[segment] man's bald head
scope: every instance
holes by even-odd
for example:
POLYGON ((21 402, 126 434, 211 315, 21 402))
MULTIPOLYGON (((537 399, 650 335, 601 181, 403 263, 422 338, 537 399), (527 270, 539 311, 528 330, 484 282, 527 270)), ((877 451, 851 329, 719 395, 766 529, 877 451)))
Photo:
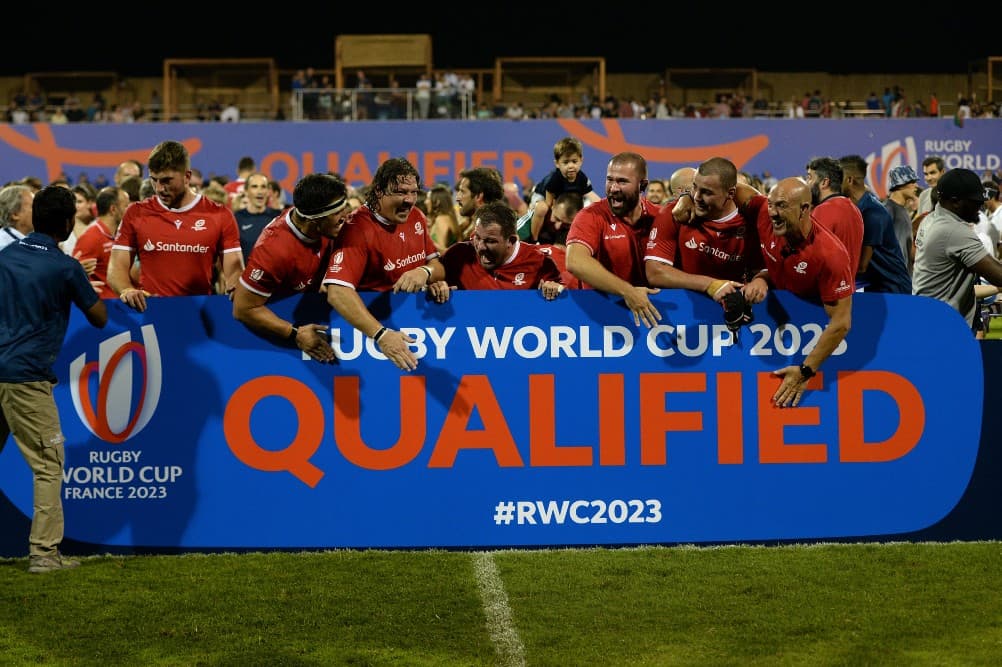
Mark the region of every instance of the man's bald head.
POLYGON ((810 187, 804 179, 800 177, 788 177, 779 181, 776 186, 787 201, 797 205, 811 203, 811 196, 810 187))
POLYGON ((684 191, 691 189, 696 169, 692 167, 681 167, 673 172, 669 181, 669 195, 675 199, 684 191))
POLYGON ((773 233, 779 236, 787 236, 792 242, 804 238, 810 231, 811 188, 806 181, 798 177, 789 177, 779 181, 768 194, 768 207, 772 225, 773 233))

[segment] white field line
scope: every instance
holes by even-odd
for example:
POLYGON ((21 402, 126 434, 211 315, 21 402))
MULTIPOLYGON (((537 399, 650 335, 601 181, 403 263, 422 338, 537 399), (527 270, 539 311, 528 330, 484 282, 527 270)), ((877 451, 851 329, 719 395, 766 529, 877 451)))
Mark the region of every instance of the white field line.
POLYGON ((487 628, 499 658, 499 665, 506 667, 525 667, 524 648, 512 618, 507 596, 492 554, 488 552, 473 553, 474 571, 486 618, 487 628))

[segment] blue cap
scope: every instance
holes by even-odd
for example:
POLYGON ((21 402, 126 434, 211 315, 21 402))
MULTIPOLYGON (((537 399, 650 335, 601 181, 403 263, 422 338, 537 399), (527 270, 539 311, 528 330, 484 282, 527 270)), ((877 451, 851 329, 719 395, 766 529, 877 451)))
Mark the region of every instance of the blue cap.
POLYGON ((910 165, 902 165, 892 169, 889 175, 888 190, 893 191, 909 184, 917 182, 918 179, 914 170, 910 165))

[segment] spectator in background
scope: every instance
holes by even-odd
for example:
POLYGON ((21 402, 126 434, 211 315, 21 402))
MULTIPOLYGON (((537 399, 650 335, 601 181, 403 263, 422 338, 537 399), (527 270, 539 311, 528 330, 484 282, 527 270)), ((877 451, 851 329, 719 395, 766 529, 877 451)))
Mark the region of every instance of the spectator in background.
POLYGON ((88 184, 79 184, 72 187, 76 205, 76 213, 74 219, 74 226, 70 234, 60 247, 68 255, 73 256, 76 243, 78 239, 95 219, 95 207, 96 191, 88 184))
POLYGON ((598 201, 599 197, 593 190, 590 180, 581 169, 583 162, 583 146, 580 140, 573 137, 564 137, 555 143, 553 150, 555 168, 536 184, 529 207, 532 211, 531 228, 531 241, 545 243, 562 242, 566 237, 566 230, 562 232, 555 230, 549 216, 550 210, 556 197, 565 192, 572 191, 581 194, 587 204, 598 201))
POLYGON ((239 159, 237 166, 237 177, 224 183, 224 188, 229 195, 231 206, 237 195, 243 192, 246 178, 256 170, 256 164, 254 158, 248 156, 244 156, 239 159))
POLYGON ((219 118, 221 122, 231 122, 238 123, 241 119, 241 112, 235 101, 231 101, 221 110, 219 118))
POLYGON ((211 179, 208 185, 202 188, 201 194, 208 199, 224 207, 229 208, 230 201, 229 196, 222 185, 211 179))
POLYGON ((936 184, 937 205, 919 227, 915 243, 914 294, 938 299, 955 308, 975 331, 976 300, 975 287, 980 276, 996 287, 1002 287, 1002 265, 983 245, 974 228, 980 209, 985 201, 985 188, 979 176, 973 171, 956 167, 945 173, 936 184))
POLYGON ((23 238, 33 230, 32 219, 32 204, 35 192, 28 186, 20 184, 11 184, 0 189, 0 250, 13 243, 23 238))
POLYGON ((647 187, 647 164, 643 156, 629 151, 613 155, 608 164, 605 185, 606 197, 593 205, 581 209, 575 217, 567 237, 567 268, 583 285, 622 297, 637 326, 642 322, 649 328, 661 320, 661 315, 648 296, 661 290, 648 287, 644 270, 644 246, 659 209, 648 202, 640 195, 647 187))
POLYGON ((487 203, 504 199, 503 183, 500 175, 496 169, 487 167, 477 167, 460 172, 460 179, 456 187, 456 201, 458 205, 457 213, 460 218, 461 235, 463 240, 468 239, 473 227, 472 220, 473 215, 478 208, 487 203))
MULTIPOLYGON (((371 313, 358 294, 359 290, 406 292, 419 292, 428 285, 439 256, 430 236, 426 217, 415 205, 422 191, 418 170, 404 158, 390 158, 382 163, 374 175, 365 205, 353 212, 337 242, 332 260, 323 282, 327 289, 328 302, 346 321, 363 334, 371 338, 385 356, 401 370, 414 370, 417 366, 417 358, 409 346, 417 341, 404 333, 385 326, 371 313)), ((497 186, 500 191, 500 177, 497 186)))
POLYGON ((209 295, 214 293, 214 271, 216 260, 221 261, 221 271, 227 292, 234 288, 243 266, 238 229, 232 211, 192 192, 189 186, 190 170, 189 154, 183 144, 175 141, 163 141, 154 148, 149 157, 150 178, 155 184, 157 196, 128 207, 116 236, 109 263, 108 284, 128 306, 140 312, 147 310, 147 296, 209 295), (164 244, 206 248, 204 252, 168 252, 157 249, 164 244), (142 266, 139 286, 134 284, 129 270, 137 256, 142 266), (163 225, 165 216, 174 221, 174 225, 163 225))
POLYGON ((758 225, 765 268, 760 275, 775 289, 787 290, 803 298, 821 303, 829 321, 815 345, 799 365, 790 365, 772 372, 783 379, 772 398, 773 402, 780 407, 797 407, 806 389, 806 385, 849 332, 851 325, 851 312, 854 283, 849 255, 841 241, 829 229, 811 220, 811 188, 800 178, 793 177, 780 180, 768 196, 768 206, 759 212, 758 225))
POLYGON ((43 186, 42 180, 36 176, 26 176, 19 182, 22 184, 30 188, 34 194, 40 191, 43 186))
POLYGON ((515 182, 508 182, 503 184, 503 190, 505 199, 509 206, 515 211, 517 216, 521 217, 528 211, 528 205, 522 193, 522 190, 519 184, 515 182))
POLYGON ((143 164, 135 159, 129 159, 124 161, 117 167, 113 180, 115 185, 120 186, 122 185, 123 180, 131 176, 135 176, 141 179, 143 174, 143 164))
POLYGON ((191 177, 189 181, 189 186, 193 192, 198 193, 202 190, 204 183, 204 179, 201 170, 193 167, 191 170, 191 177))
POLYGON ((155 188, 151 179, 149 177, 142 180, 139 191, 139 199, 142 200, 146 199, 155 195, 155 188))
POLYGON ((161 119, 162 107, 162 103, 159 91, 155 87, 151 90, 149 102, 147 106, 151 122, 159 122, 161 119))
POLYGON ((124 178, 117 186, 126 191, 130 198, 130 201, 137 202, 142 199, 141 192, 144 178, 134 175, 124 178))
MULTIPOLYGON (((350 211, 346 199, 347 189, 342 180, 329 174, 315 173, 306 176, 297 183, 293 193, 294 206, 273 220, 264 228, 241 276, 233 296, 233 317, 255 332, 304 351, 317 361, 334 362, 335 355, 329 341, 326 324, 297 324, 281 319, 268 305, 272 301, 308 291, 315 292, 319 289, 330 260, 332 241, 340 232, 350 211)), ((248 177, 248 184, 253 184, 255 175, 248 177)))
POLYGON ((107 285, 107 270, 114 239, 126 210, 131 203, 127 194, 123 189, 113 186, 108 186, 99 191, 96 198, 97 216, 93 224, 89 225, 76 243, 76 255, 81 263, 92 259, 95 265, 90 275, 92 280, 99 281, 99 294, 101 298, 117 298, 117 294, 107 285))
POLYGON ((432 239, 437 249, 441 253, 461 239, 462 233, 456 211, 456 204, 451 190, 447 185, 437 184, 427 194, 427 207, 432 239))
POLYGON ((281 209, 271 208, 267 206, 270 193, 268 185, 269 179, 265 174, 258 172, 253 172, 246 177, 242 196, 245 202, 245 207, 236 210, 234 214, 239 228, 241 249, 246 262, 249 258, 254 245, 265 226, 281 213, 281 209))
POLYGON ((888 182, 889 195, 883 202, 885 208, 891 217, 895 236, 900 247, 907 266, 910 272, 914 260, 912 226, 912 217, 907 206, 918 197, 917 177, 912 167, 908 165, 902 165, 892 169, 889 175, 888 182))
MULTIPOLYGON (((578 192, 564 192, 554 201, 550 214, 550 222, 555 232, 555 237, 552 243, 540 243, 539 246, 556 246, 565 247, 566 237, 575 216, 584 206, 584 200, 578 192)), ((517 220, 517 232, 521 240, 532 243, 530 236, 531 213, 528 211, 517 220)), ((566 279, 565 284, 570 284, 566 279)))
POLYGON ((655 179, 651 179, 648 185, 645 195, 649 202, 659 207, 664 205, 668 199, 667 191, 665 185, 661 180, 655 179))
POLYGON ((865 292, 879 292, 909 294, 912 289, 911 276, 894 233, 892 219, 880 201, 865 184, 867 162, 859 154, 840 157, 839 162, 843 170, 843 181, 842 190, 858 207, 863 218, 864 228, 857 278, 865 292))
POLYGON ((1002 198, 999 183, 992 179, 983 180, 986 199, 984 209, 979 214, 978 230, 982 231, 994 241, 992 254, 998 257, 1002 240, 1002 198))
POLYGON ((270 179, 268 183, 269 192, 268 207, 274 209, 283 210, 286 206, 285 194, 280 183, 274 179, 270 179))
POLYGON ((33 232, 4 250, 0 264, 0 448, 11 432, 33 475, 33 513, 29 538, 29 573, 42 573, 78 567, 79 561, 64 557, 59 550, 64 534, 64 519, 61 496, 65 441, 56 404, 53 398, 53 385, 58 381, 51 366, 59 355, 68 327, 71 304, 76 305, 93 326, 103 328, 107 322, 106 304, 98 298, 80 264, 60 251, 57 244, 66 239, 73 224, 75 206, 72 192, 58 186, 49 186, 39 191, 32 204, 33 232))
POLYGON ((933 208, 931 197, 933 188, 937 185, 938 181, 946 171, 945 160, 939 156, 928 156, 923 159, 922 166, 924 180, 926 181, 927 187, 920 193, 916 215, 931 212, 933 208))
POLYGON ((428 119, 431 100, 431 93, 433 84, 427 72, 422 72, 417 79, 415 86, 416 90, 414 95, 417 105, 417 115, 418 119, 428 119))

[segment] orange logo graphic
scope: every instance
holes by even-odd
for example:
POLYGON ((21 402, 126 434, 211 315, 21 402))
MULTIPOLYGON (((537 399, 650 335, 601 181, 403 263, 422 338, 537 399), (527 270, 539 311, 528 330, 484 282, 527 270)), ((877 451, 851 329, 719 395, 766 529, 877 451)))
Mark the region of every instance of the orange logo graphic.
POLYGON ((612 155, 626 151, 640 153, 649 162, 696 164, 711 157, 724 157, 730 160, 740 169, 769 145, 769 138, 763 134, 736 141, 712 145, 681 148, 669 148, 639 145, 627 141, 618 120, 601 120, 605 131, 604 135, 590 129, 581 121, 568 119, 557 119, 558 124, 569 134, 581 140, 583 144, 612 155))

